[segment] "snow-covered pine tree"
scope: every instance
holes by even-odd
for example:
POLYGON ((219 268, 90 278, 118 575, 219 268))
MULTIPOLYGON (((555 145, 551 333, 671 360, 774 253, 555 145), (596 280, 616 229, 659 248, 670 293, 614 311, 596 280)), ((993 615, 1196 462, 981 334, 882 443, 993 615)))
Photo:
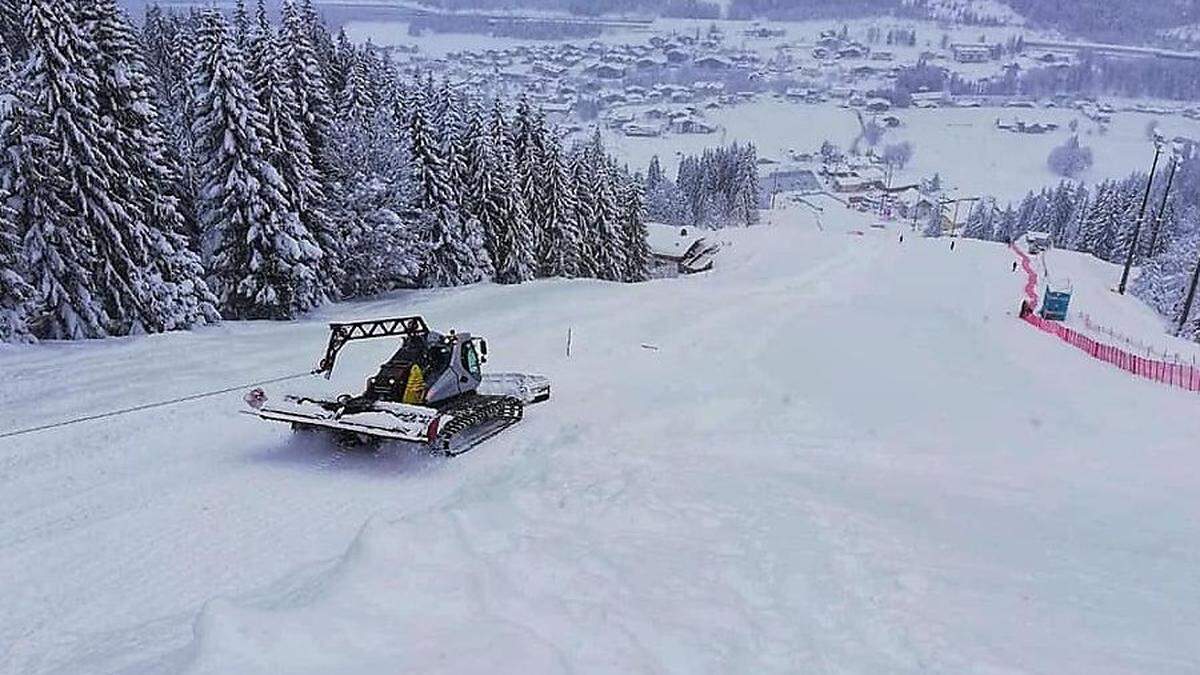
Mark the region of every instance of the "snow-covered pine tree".
POLYGON ((1072 190, 1072 201, 1070 201, 1070 213, 1064 221, 1062 227, 1054 237, 1054 245, 1065 250, 1074 251, 1079 243, 1081 228, 1087 213, 1088 194, 1086 187, 1080 185, 1078 189, 1072 190))
POLYGON ((749 217, 746 222, 748 226, 758 224, 760 217, 758 206, 761 187, 759 178, 757 149, 752 143, 748 143, 743 159, 743 165, 742 169, 743 179, 742 185, 744 192, 742 200, 748 204, 749 217))
MULTIPOLYGON (((298 9, 293 2, 285 2, 282 11, 281 38, 283 69, 296 95, 301 127, 309 143, 310 157, 319 158, 324 156, 323 150, 327 143, 333 112, 326 75, 321 66, 319 41, 326 33, 321 27, 311 3, 307 0, 298 9)), ((324 177, 324 168, 318 164, 317 169, 324 177)))
POLYGON ((378 96, 378 104, 381 109, 386 108, 392 117, 402 129, 407 129, 408 118, 413 98, 408 79, 400 74, 394 66, 389 64, 385 67, 381 67, 377 82, 375 83, 378 96))
POLYGON ((283 178, 267 158, 270 149, 263 144, 268 132, 252 86, 243 79, 244 61, 228 33, 224 20, 215 9, 202 13, 197 38, 197 57, 192 78, 196 113, 195 133, 199 150, 204 157, 201 223, 218 244, 211 269, 220 293, 222 315, 234 319, 290 319, 325 300, 317 274, 322 252, 313 237, 290 207, 283 178))
POLYGON ((1162 254, 1171 248, 1171 235, 1175 232, 1180 219, 1176 206, 1175 200, 1168 200, 1162 214, 1154 213, 1146 219, 1151 231, 1150 237, 1146 237, 1145 254, 1147 258, 1152 258, 1162 254))
POLYGON ((684 224, 699 225, 699 199, 703 195, 702 184, 702 178, 700 172, 698 159, 691 155, 686 155, 681 160, 677 171, 676 186, 682 197, 681 201, 684 209, 684 224))
MULTIPOLYGON (((248 48, 249 44, 250 28, 250 19, 245 4, 245 0, 235 0, 232 18, 232 27, 235 41, 240 49, 244 51, 248 48)), ((259 6, 260 10, 263 8, 262 1, 259 0, 259 6)))
POLYGON ((722 187, 720 170, 716 151, 706 148, 699 162, 700 172, 698 183, 701 194, 696 200, 697 206, 697 221, 700 226, 709 229, 718 229, 728 224, 728 215, 729 211, 728 194, 722 187))
POLYGON ((1109 193, 1106 182, 1095 185, 1090 198, 1081 203, 1083 210, 1077 210, 1076 215, 1078 219, 1078 234, 1076 240, 1075 250, 1096 255, 1100 246, 1104 217, 1103 213, 1109 203, 1109 193))
MULTIPOLYGON (((308 34, 313 50, 317 67, 322 74, 327 88, 326 95, 327 100, 336 89, 332 87, 329 81, 336 48, 331 34, 324 25, 321 17, 315 8, 312 0, 301 0, 298 10, 301 21, 308 34)), ((333 110, 331 106, 328 112, 332 121, 333 110)))
POLYGON ((497 148, 495 160, 496 176, 493 180, 494 197, 492 202, 499 205, 497 210, 502 222, 498 232, 496 245, 499 257, 495 262, 496 282, 515 285, 535 278, 536 264, 534 245, 526 203, 521 194, 518 182, 501 176, 516 176, 516 160, 504 147, 497 148))
POLYGON ((926 237, 933 238, 940 238, 943 234, 943 216, 940 209, 935 208, 931 212, 922 230, 922 234, 926 237))
POLYGON ((6 45, 0 45, 0 342, 25 342, 33 339, 28 324, 34 292, 23 277, 23 265, 20 254, 20 241, 16 212, 10 205, 9 181, 14 177, 7 150, 16 139, 10 139, 10 133, 17 131, 13 126, 13 108, 16 104, 16 77, 6 45))
POLYGON ((523 227, 528 233, 528 247, 534 260, 532 268, 534 276, 540 276, 540 253, 547 245, 546 240, 548 226, 546 208, 549 198, 545 190, 546 185, 543 171, 536 164, 546 160, 540 158, 536 163, 529 157, 523 160, 517 160, 514 156, 512 168, 515 177, 514 182, 515 198, 521 202, 521 208, 525 215, 525 222, 523 227))
POLYGON ((539 151, 540 139, 536 130, 533 111, 526 95, 522 94, 518 100, 510 130, 510 143, 515 163, 520 163, 531 157, 536 159, 539 151))
POLYGON ((22 15, 19 2, 15 0, 0 0, 0 50, 6 53, 5 57, 13 63, 23 61, 26 55, 26 45, 24 32, 22 26, 22 15))
POLYGON ((673 194, 676 190, 666 187, 667 181, 655 181, 658 194, 651 192, 647 197, 652 218, 680 224, 690 224, 705 228, 753 225, 758 219, 759 182, 756 150, 752 144, 734 145, 706 150, 699 157, 689 156, 681 160, 676 188, 680 196, 673 194), (671 217, 679 208, 681 202, 683 214, 679 217, 671 217))
POLYGON ((1182 218, 1189 225, 1181 228, 1166 252, 1155 257, 1146 264, 1131 285, 1131 292, 1170 320, 1177 321, 1183 306, 1184 298, 1200 256, 1200 211, 1193 205, 1182 218))
POLYGON ((1062 181, 1054 190, 1050 199, 1050 205, 1047 212, 1048 222, 1048 231, 1057 245, 1061 245, 1064 232, 1070 223, 1078 196, 1074 185, 1066 181, 1062 181))
POLYGON ((26 5, 24 17, 29 56, 21 73, 15 127, 18 131, 12 156, 16 176, 9 183, 20 206, 17 225, 25 234, 24 249, 28 258, 28 274, 46 311, 40 319, 39 331, 44 337, 73 339, 103 336, 136 328, 145 298, 142 270, 137 266, 145 241, 128 224, 124 200, 113 200, 114 184, 127 169, 98 116, 97 81, 90 59, 97 51, 80 25, 82 19, 74 3, 51 0, 33 0, 26 5))
POLYGON ((490 190, 481 208, 485 240, 493 257, 496 281, 509 284, 525 282, 534 277, 536 261, 525 203, 520 197, 514 171, 514 156, 509 128, 501 102, 495 98, 488 129, 487 153, 490 157, 488 169, 490 176, 487 180, 490 190))
MULTIPOLYGON (((28 323, 33 307, 34 289, 24 280, 23 265, 19 252, 20 242, 16 211, 11 208, 8 181, 14 175, 8 163, 9 155, 5 152, 0 155, 0 342, 27 342, 33 339, 28 323)), ((16 102, 16 77, 6 49, 0 46, 0 151, 7 150, 10 143, 10 133, 15 132, 12 121, 12 109, 16 102)))
POLYGON ((356 49, 347 36, 343 27, 339 29, 338 33, 331 43, 332 45, 326 66, 328 85, 335 96, 346 88, 355 59, 356 49))
POLYGON ((645 192, 646 210, 646 216, 649 221, 680 226, 686 226, 689 222, 681 193, 670 178, 665 176, 657 155, 652 158, 647 175, 645 192))
POLYGON ((645 223, 645 211, 641 176, 622 175, 619 189, 620 199, 620 221, 622 245, 624 250, 624 268, 622 280, 628 282, 638 282, 647 280, 650 274, 651 256, 648 241, 648 234, 645 223))
POLYGON ((741 226, 749 226, 757 223, 759 218, 758 206, 759 188, 757 153, 755 146, 750 142, 743 146, 734 145, 730 149, 728 162, 731 175, 728 196, 729 209, 728 220, 730 224, 741 226))
POLYGON ((144 49, 144 60, 147 66, 149 76, 157 89, 160 102, 168 105, 173 102, 173 94, 180 91, 186 96, 187 64, 180 62, 175 53, 174 34, 181 29, 177 15, 165 12, 159 5, 147 8, 143 23, 140 41, 144 49))
POLYGON ((727 211, 724 195, 704 189, 704 191, 697 200, 696 213, 696 226, 706 229, 718 229, 724 225, 727 211))
POLYGON ((466 132, 465 101, 450 85, 447 80, 443 80, 442 84, 433 94, 435 103, 432 123, 436 129, 441 155, 445 162, 447 179, 454 206, 461 209, 467 189, 467 151, 465 141, 466 132))
POLYGON ((652 157, 647 170, 645 182, 645 189, 647 193, 655 189, 665 181, 667 180, 658 155, 657 154, 652 157))
POLYGON ((498 98, 493 100, 485 134, 476 138, 477 142, 472 145, 468 171, 472 181, 478 181, 472 187, 478 217, 484 227, 485 245, 495 265, 499 267, 505 256, 499 247, 506 221, 509 200, 511 193, 511 176, 502 170, 508 156, 508 128, 503 106, 498 98))
POLYGON ((1116 184, 1115 194, 1116 206, 1113 219, 1110 225, 1110 238, 1112 245, 1108 258, 1110 261, 1123 263, 1131 247, 1135 245, 1135 235, 1139 240, 1149 232, 1143 221, 1139 232, 1138 223, 1138 216, 1143 193, 1148 179, 1146 175, 1135 174, 1129 178, 1116 184))
POLYGON ((1073 198, 1074 202, 1072 212, 1061 234, 1055 240, 1055 246, 1069 250, 1083 250, 1084 234, 1091 207, 1091 199, 1089 191, 1081 185, 1074 192, 1073 198))
POLYGON ((201 189, 198 174, 199 159, 196 155, 192 128, 194 119, 190 86, 190 69, 195 60, 193 50, 192 29, 172 13, 165 13, 158 6, 152 6, 147 11, 141 39, 148 80, 154 88, 169 163, 176 168, 179 186, 179 209, 184 215, 187 228, 186 235, 192 248, 205 253, 197 217, 196 200, 201 189))
POLYGON ((529 230, 530 248, 535 251, 540 250, 547 226, 545 211, 547 197, 545 193, 544 138, 545 130, 532 109, 527 97, 522 95, 518 102, 512 124, 510 145, 514 177, 514 187, 527 217, 525 227, 529 230))
POLYGON ((981 199, 973 205, 962 233, 962 237, 986 240, 991 238, 994 232, 994 225, 991 213, 993 206, 988 200, 981 199))
POLYGON ((1035 196, 1035 205, 1028 221, 1028 227, 1027 231, 1050 232, 1052 228, 1053 216, 1051 212, 1051 203, 1052 193, 1047 189, 1043 189, 1035 196))
MULTIPOLYGON (((190 228, 180 207, 178 174, 171 161, 140 46, 131 24, 112 0, 89 0, 82 16, 97 50, 93 60, 98 83, 97 97, 101 119, 106 120, 105 133, 111 136, 110 146, 121 154, 126 173, 116 178, 110 199, 124 201, 126 239, 140 242, 137 246, 125 246, 130 253, 142 254, 133 260, 142 278, 136 323, 143 329, 153 331, 176 330, 219 319, 215 298, 205 283, 203 265, 186 236, 190 228)), ((109 274, 100 274, 98 281, 111 284, 109 274)))
POLYGON ((1031 229, 1036 229, 1034 220, 1037 213, 1039 202, 1039 197, 1037 193, 1029 191, 1022 200, 1017 210, 1017 216, 1011 236, 1011 240, 1015 240, 1019 238, 1031 229))
POLYGON ((408 125, 416 182, 414 207, 419 211, 428 246, 428 256, 424 273, 424 283, 433 286, 452 286, 473 283, 484 280, 490 264, 486 251, 472 249, 470 239, 472 226, 463 220, 450 186, 447 166, 435 131, 430 123, 430 102, 428 96, 419 95, 409 115, 408 125))
POLYGON ((473 101, 466 111, 463 138, 465 158, 464 163, 465 169, 463 191, 461 195, 461 208, 466 216, 478 220, 483 228, 485 247, 489 252, 489 258, 494 252, 495 243, 492 237, 497 228, 489 220, 490 212, 485 208, 492 191, 492 160, 491 137, 486 124, 482 108, 473 101))
POLYGON ((462 237, 465 246, 476 253, 482 279, 496 278, 496 268, 489 250, 490 233, 494 226, 484 223, 492 218, 485 207, 490 189, 492 165, 488 135, 482 117, 482 111, 477 101, 454 91, 448 84, 444 84, 438 98, 451 108, 442 112, 441 144, 448 161, 449 176, 463 226, 462 237))
MULTIPOLYGON (((41 310, 42 336, 55 338, 91 337, 104 335, 104 318, 94 303, 90 291, 90 238, 79 217, 63 199, 67 186, 47 136, 50 130, 45 107, 38 104, 36 92, 27 85, 45 75, 46 69, 26 61, 24 67, 9 79, 5 91, 0 92, 0 104, 5 107, 0 122, 0 184, 8 194, 4 199, 16 208, 8 213, 10 232, 21 237, 25 260, 13 266, 25 267, 41 310)), ((68 21, 61 8, 40 3, 26 8, 17 18, 43 31, 47 22, 68 21)), ((15 4, 8 7, 15 12, 15 4)))
POLYGON ((1003 212, 994 220, 995 228, 992 236, 992 240, 1006 243, 1013 241, 1018 218, 1018 214, 1010 203, 1003 212))
POLYGON ((253 86, 265 124, 265 132, 261 138, 268 162, 279 172, 291 212, 297 214, 306 230, 312 235, 323 253, 318 270, 318 280, 323 294, 336 297, 341 284, 343 243, 342 234, 329 217, 324 180, 316 168, 317 158, 312 156, 299 103, 300 94, 296 80, 291 79, 284 55, 289 51, 284 43, 291 37, 281 31, 277 36, 267 22, 265 12, 260 11, 251 40, 254 54, 250 61, 252 65, 253 86))
POLYGON ((33 339, 28 323, 33 307, 34 290, 25 280, 22 273, 23 266, 20 260, 15 211, 8 206, 9 196, 4 188, 0 185, 0 342, 27 342, 33 339))
POLYGON ((342 119, 333 128, 328 163, 331 169, 331 216, 341 223, 345 238, 344 269, 342 295, 347 298, 363 297, 393 288, 417 286, 427 254, 417 215, 412 209, 413 197, 412 166, 408 151, 407 134, 402 131, 388 109, 383 108, 368 120, 342 119))
POLYGON ((570 183, 574 193, 575 221, 579 236, 579 259, 577 277, 598 278, 600 273, 601 243, 596 224, 597 196, 593 190, 593 181, 590 173, 591 163, 585 147, 576 147, 571 154, 569 164, 570 183))
POLYGON ((1112 260, 1120 230, 1119 222, 1122 218, 1117 185, 1111 181, 1107 181, 1097 186, 1095 197, 1092 202, 1082 233, 1083 250, 1103 260, 1112 260))
POLYGON ((279 56, 276 49, 272 44, 275 32, 272 28, 266 11, 265 0, 257 0, 254 20, 251 24, 248 20, 244 38, 237 43, 245 64, 245 78, 254 88, 260 106, 264 106, 264 99, 273 91, 264 91, 263 87, 274 87, 276 78, 274 73, 276 60, 279 56))
POLYGON ((339 120, 343 123, 351 122, 361 124, 374 117, 377 108, 376 89, 372 82, 372 53, 369 49, 359 50, 352 49, 347 59, 344 84, 339 91, 336 101, 339 120))
POLYGON ((530 215, 535 255, 546 246, 543 240, 549 235, 548 230, 552 225, 549 219, 549 204, 554 198, 549 189, 551 168, 549 155, 551 145, 559 142, 547 125, 544 111, 539 108, 532 111, 533 137, 532 150, 526 160, 532 187, 523 189, 527 199, 531 200, 530 215))
POLYGON ((544 187, 547 198, 544 215, 545 228, 538 252, 538 263, 541 277, 578 277, 580 264, 580 233, 577 221, 578 209, 575 203, 575 192, 570 184, 571 179, 563 157, 561 143, 556 139, 549 139, 546 148, 547 181, 544 187))
POLYGON ((591 236, 595 236, 596 265, 598 278, 613 281, 622 281, 626 268, 626 254, 621 228, 621 215, 617 200, 617 188, 615 178, 615 169, 605 153, 598 132, 594 135, 589 152, 590 160, 589 175, 592 191, 595 196, 591 236))

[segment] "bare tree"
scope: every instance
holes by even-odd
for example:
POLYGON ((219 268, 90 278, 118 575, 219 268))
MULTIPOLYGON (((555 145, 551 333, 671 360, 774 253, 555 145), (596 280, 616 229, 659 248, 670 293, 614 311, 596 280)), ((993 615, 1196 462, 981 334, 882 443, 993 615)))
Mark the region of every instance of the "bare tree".
POLYGON ((876 120, 872 119, 863 126, 862 136, 868 147, 875 147, 882 140, 885 130, 876 120))
POLYGON ((911 160, 915 152, 911 143, 907 141, 891 144, 885 147, 881 157, 885 165, 891 169, 896 170, 903 169, 911 160))

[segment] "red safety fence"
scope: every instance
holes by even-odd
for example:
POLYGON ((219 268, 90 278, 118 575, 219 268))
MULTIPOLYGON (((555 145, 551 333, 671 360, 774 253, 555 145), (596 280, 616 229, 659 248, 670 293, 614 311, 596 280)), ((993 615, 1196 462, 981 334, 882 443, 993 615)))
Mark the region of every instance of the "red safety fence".
MULTIPOLYGON (((1097 359, 1113 365, 1137 376, 1195 392, 1200 391, 1200 368, 1141 357, 1112 345, 1105 344, 1084 335, 1058 322, 1043 319, 1034 311, 1023 311, 1022 320, 1041 331, 1052 335, 1097 359)), ((1038 303, 1037 285, 1038 277, 1032 266, 1029 256, 1014 245, 1009 245, 1017 256, 1027 277, 1024 291, 1030 310, 1035 310, 1038 303)))

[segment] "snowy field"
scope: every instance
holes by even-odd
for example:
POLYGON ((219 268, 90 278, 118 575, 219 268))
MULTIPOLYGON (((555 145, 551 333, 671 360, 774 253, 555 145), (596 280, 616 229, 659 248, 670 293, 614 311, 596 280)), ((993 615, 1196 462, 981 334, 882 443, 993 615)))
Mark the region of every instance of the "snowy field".
MULTIPOLYGON (((1134 171, 1149 171, 1154 148, 1146 133, 1147 124, 1155 121, 1168 139, 1179 135, 1200 140, 1200 122, 1177 115, 1159 115, 1131 112, 1114 113, 1108 129, 1104 132, 1077 111, 1068 109, 1022 109, 991 107, 981 108, 909 109, 891 113, 900 118, 903 126, 887 131, 878 147, 907 140, 915 148, 912 162, 894 178, 894 184, 916 183, 937 173, 942 177, 943 186, 958 196, 995 196, 1002 202, 1020 200, 1027 191, 1057 184, 1062 178, 1047 168, 1046 159, 1052 149, 1070 138, 1069 122, 1077 119, 1081 143, 1093 149, 1094 166, 1076 178, 1088 184, 1111 178, 1124 178, 1134 171), (1013 119, 1059 123, 1059 129, 1045 134, 1020 134, 994 128, 997 118, 1010 123, 1013 119)), ((816 152, 825 139, 847 149, 861 131, 854 111, 831 103, 808 105, 767 97, 755 102, 708 111, 707 119, 720 126, 718 133, 706 135, 668 135, 656 138, 629 137, 610 129, 604 130, 605 143, 613 154, 637 170, 644 170, 653 155, 659 155, 665 169, 673 175, 681 153, 696 154, 711 146, 735 141, 755 143, 761 157, 787 162, 790 151, 816 152)))
MULTIPOLYGON (((770 225, 718 234, 726 244, 713 273, 630 286, 562 281, 423 292, 331 308, 325 316, 296 324, 232 323, 191 333, 0 350, 0 431, 312 368, 326 339, 323 319, 421 313, 435 326, 470 329, 490 338, 493 369, 544 372, 554 381, 555 399, 531 410, 523 424, 455 461, 430 460, 391 447, 377 454, 339 453, 239 413, 240 393, 0 442, 0 673, 702 672, 1185 673, 1200 670, 1200 461, 1196 460, 1200 399, 1108 368, 1014 320, 1022 283, 1005 248, 983 242, 929 240, 871 228, 868 218, 827 210, 770 212, 770 225), (575 335, 572 357, 563 354, 567 328, 575 335)), ((358 386, 388 346, 349 347, 338 365, 347 386, 358 386)), ((1095 315, 1110 315, 1130 300, 1095 291, 1085 301, 1095 315)))
POLYGON ((1078 121, 1080 142, 1093 150, 1094 166, 1076 178, 1088 184, 1112 178, 1124 178, 1134 171, 1149 172, 1155 149, 1146 132, 1148 123, 1157 122, 1160 131, 1170 139, 1178 135, 1200 140, 1200 122, 1177 115, 1159 115, 1130 112, 1115 113, 1107 130, 1103 132, 1076 110, 1051 109, 976 108, 957 109, 907 110, 896 113, 904 122, 904 126, 885 135, 883 144, 904 140, 912 142, 915 152, 913 160, 901 177, 913 179, 940 171, 947 185, 966 195, 992 195, 1002 200, 1018 200, 1029 190, 1057 184, 1062 179, 1047 168, 1046 159, 1052 149, 1066 141, 1072 134, 1069 125, 1072 120, 1078 121), (1041 135, 1014 133, 994 128, 997 117, 1007 123, 1016 118, 1031 122, 1054 122, 1060 125, 1058 130, 1041 135))
MULTIPOLYGON (((733 142, 754 141, 760 156, 778 161, 788 160, 788 151, 815 152, 826 138, 846 148, 861 131, 853 111, 830 104, 806 106, 765 97, 756 102, 707 111, 705 119, 718 125, 721 130, 712 134, 671 134, 658 137, 628 137, 618 130, 602 129, 602 135, 606 146, 613 155, 633 168, 644 172, 653 156, 658 155, 666 172, 673 178, 683 154, 698 155, 708 148, 733 142)), ((653 106, 642 106, 630 109, 637 111, 653 106)))

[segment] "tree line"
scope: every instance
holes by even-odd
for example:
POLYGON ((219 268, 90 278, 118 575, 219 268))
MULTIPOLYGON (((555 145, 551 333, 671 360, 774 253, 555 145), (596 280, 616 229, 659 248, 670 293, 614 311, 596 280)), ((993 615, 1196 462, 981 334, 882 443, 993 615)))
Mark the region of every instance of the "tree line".
MULTIPOLYGON (((1200 96, 1200 63, 1183 59, 1125 58, 1101 55, 1084 50, 1072 63, 1023 69, 1007 68, 1003 75, 985 78, 970 78, 924 60, 901 69, 894 84, 880 94, 902 108, 911 104, 911 94, 920 91, 941 91, 958 96, 1019 96, 1035 98, 1066 96, 1085 96, 1110 95, 1132 98, 1157 98, 1182 101, 1194 100, 1200 96)), ((1026 49, 1022 44, 1000 47, 1001 52, 1026 49)))
POLYGON ((239 0, 230 18, 212 9, 178 14, 151 7, 139 31, 112 0, 0 0, 0 341, 89 338, 180 329, 224 319, 290 319, 329 300, 355 298, 398 287, 450 286, 488 280, 513 284, 544 276, 593 277, 616 281, 642 281, 649 268, 641 179, 616 165, 596 137, 569 146, 528 102, 483 101, 428 75, 406 76, 373 49, 330 36, 309 1, 284 3, 280 24, 271 24, 261 3, 252 13, 239 0))
POLYGON ((1154 42, 1159 40, 1158 31, 1200 21, 1200 10, 1194 3, 1171 0, 1105 0, 1099 3, 1092 0, 1060 0, 1054 3, 1041 0, 1008 0, 1007 4, 1015 11, 1030 21, 1032 25, 1058 29, 1065 33, 1085 36, 1094 40, 1102 40, 1128 44, 1143 40, 1154 42))
POLYGON ((667 176, 657 156, 653 157, 648 168, 645 181, 647 216, 649 220, 674 225, 691 225, 708 229, 749 226, 758 222, 759 183, 757 153, 754 144, 733 144, 729 146, 707 149, 700 155, 683 155, 674 181, 667 176))
POLYGON ((828 0, 732 0, 728 6, 727 14, 729 19, 766 19, 780 21, 800 21, 818 19, 845 19, 869 16, 889 15, 916 18, 923 18, 925 14, 923 7, 919 8, 901 0, 839 0, 835 2, 828 0))

